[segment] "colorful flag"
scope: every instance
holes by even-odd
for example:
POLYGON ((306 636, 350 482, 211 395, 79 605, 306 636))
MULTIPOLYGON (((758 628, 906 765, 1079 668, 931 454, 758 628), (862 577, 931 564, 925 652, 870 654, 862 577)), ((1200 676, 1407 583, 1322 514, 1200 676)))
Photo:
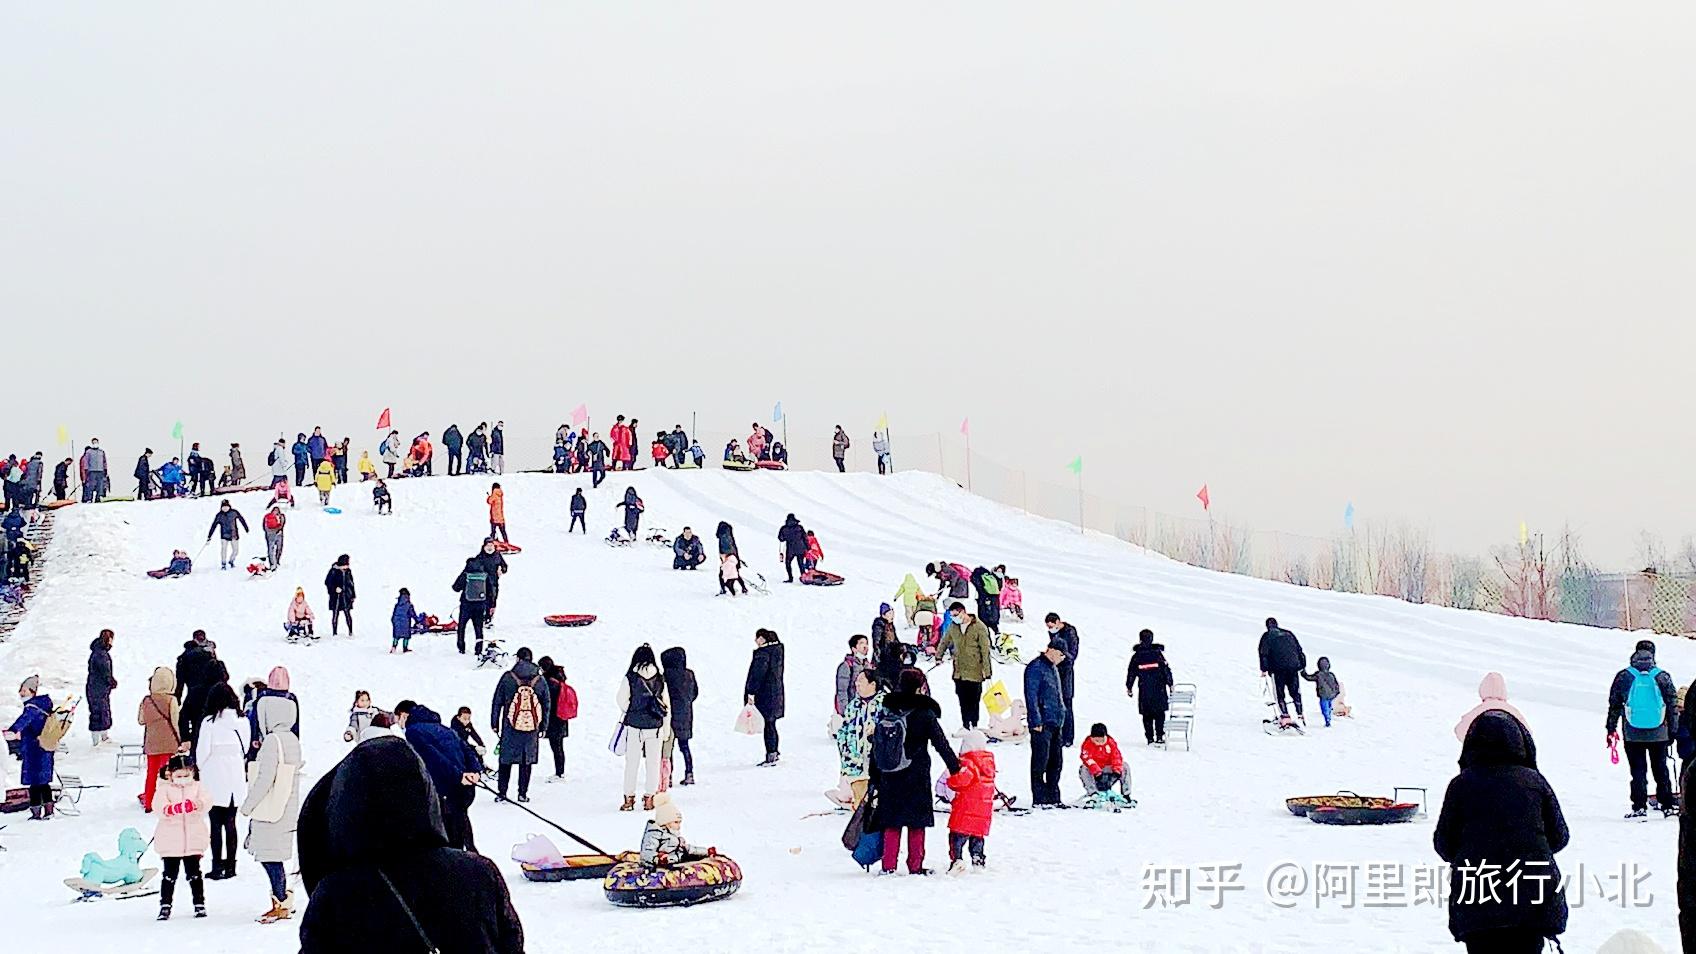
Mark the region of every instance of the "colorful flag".
POLYGON ((1527 523, 1522 519, 1519 525, 1519 541, 1521 545, 1527 544, 1529 537, 1529 533, 1527 523))
POLYGON ((1197 499, 1201 502, 1205 510, 1210 510, 1210 496, 1208 487, 1205 483, 1196 494, 1197 499))
POLYGON ((376 429, 387 429, 392 427, 391 412, 391 408, 385 408, 380 414, 376 424, 376 429))
POLYGON ((174 423, 171 435, 172 439, 182 440, 183 436, 183 423, 179 420, 174 423))
POLYGON ((880 417, 877 426, 877 430, 888 431, 889 423, 887 412, 884 412, 880 417))
POLYGON ((1073 460, 1068 466, 1068 468, 1073 474, 1081 476, 1082 468, 1082 460, 1080 455, 1073 460))
POLYGON ((1348 529, 1352 530, 1354 523, 1354 518, 1355 510, 1351 500, 1346 506, 1344 513, 1344 521, 1345 525, 1348 529))
POLYGON ((588 420, 588 414, 586 404, 579 404, 571 413, 572 427, 580 427, 586 424, 588 420))
POLYGON ((57 431, 58 444, 70 445, 70 439, 68 429, 65 425, 59 425, 57 431))
POLYGON ((781 423, 784 418, 781 401, 778 401, 774 406, 772 419, 774 423, 781 423))
POLYGON ((968 437, 970 436, 969 418, 964 418, 960 426, 960 432, 964 435, 968 437))

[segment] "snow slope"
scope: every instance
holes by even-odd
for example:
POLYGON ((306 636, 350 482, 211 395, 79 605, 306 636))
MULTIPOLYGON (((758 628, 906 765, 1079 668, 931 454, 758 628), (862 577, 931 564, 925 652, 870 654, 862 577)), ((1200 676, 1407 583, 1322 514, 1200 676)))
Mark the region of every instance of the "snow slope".
MULTIPOLYGON (((703 472, 617 474, 591 495, 589 537, 564 534, 574 477, 511 475, 503 478, 513 539, 524 546, 502 588, 498 637, 561 661, 581 694, 581 717, 572 725, 565 785, 535 783, 533 807, 604 846, 636 846, 643 816, 617 813, 622 762, 608 753, 617 679, 637 643, 686 646, 701 684, 695 744, 700 786, 678 791, 688 834, 741 860, 748 882, 732 901, 681 912, 614 910, 593 885, 536 885, 521 881, 505 849, 542 825, 483 796, 472 811, 480 845, 504 866, 534 951, 559 941, 561 928, 624 950, 669 935, 757 938, 767 950, 866 950, 962 941, 996 950, 1100 948, 1158 951, 1432 950, 1449 948, 1445 909, 1426 903, 1367 907, 1363 870, 1353 905, 1307 890, 1287 909, 1268 899, 1266 877, 1279 863, 1434 865, 1430 819, 1377 830, 1325 828, 1287 815, 1283 797, 1344 789, 1387 794, 1393 785, 1425 786, 1439 804, 1459 750, 1450 730, 1486 669, 1500 669, 1538 739, 1541 760, 1574 830, 1562 869, 1587 869, 1584 902, 1574 907, 1565 949, 1590 952, 1619 927, 1637 927, 1676 947, 1675 822, 1625 823, 1626 767, 1609 765, 1603 743, 1604 692, 1636 636, 1323 592, 1191 568, 972 496, 937 477, 703 472), (824 731, 835 664, 903 577, 940 555, 968 564, 1006 562, 1026 592, 1026 658, 1040 647, 1040 614, 1056 609, 1079 626, 1078 721, 1106 721, 1127 750, 1141 807, 1117 816, 1079 811, 996 818, 988 872, 959 879, 869 878, 838 847, 842 817, 811 817, 836 779, 834 747, 824 731), (1267 614, 1299 633, 1310 658, 1329 655, 1360 717, 1297 739, 1265 737, 1254 645, 1267 614), (647 524, 703 533, 729 519, 746 556, 774 582, 769 597, 718 599, 712 573, 673 573, 666 550, 604 546, 617 498, 633 482, 647 503, 647 524), (1158 633, 1180 680, 1201 683, 1195 751, 1145 751, 1123 685, 1129 650, 1142 626, 1158 633), (731 732, 755 627, 775 628, 789 645, 783 766, 758 770, 759 740, 731 732), (1187 866, 1241 863, 1240 885, 1217 906, 1197 889, 1189 906, 1145 909, 1144 866, 1187 866), (850 581, 835 589, 782 586, 774 532, 788 511, 821 535, 829 567, 850 581), (1603 901, 1622 863, 1649 873, 1647 908, 1603 901), (599 613, 589 629, 546 629, 539 620, 550 612, 599 613)), ((497 671, 473 669, 446 637, 420 637, 411 656, 388 655, 388 615, 397 587, 409 586, 419 607, 447 618, 455 608, 448 584, 486 530, 485 478, 395 481, 395 516, 375 516, 363 487, 338 489, 339 516, 305 505, 292 514, 284 570, 266 581, 216 569, 216 546, 201 553, 193 577, 157 583, 141 574, 204 539, 215 501, 77 506, 62 514, 55 560, 25 623, 0 650, 0 678, 12 684, 37 671, 55 696, 82 691, 86 645, 102 625, 117 630, 116 738, 140 741, 131 717, 154 665, 171 665, 192 628, 208 629, 237 679, 287 665, 302 701, 307 773, 314 780, 347 751, 340 736, 355 689, 369 689, 384 707, 409 696, 447 713, 468 704, 486 728, 497 671), (279 621, 296 584, 324 614, 323 574, 338 553, 350 553, 358 585, 358 635, 309 647, 283 644, 279 621)), ((111 752, 90 753, 81 724, 60 767, 111 787, 86 793, 83 816, 35 826, 19 815, 0 817, 0 920, 60 949, 154 951, 187 939, 258 952, 295 950, 293 927, 254 925, 267 900, 263 874, 249 861, 237 881, 209 883, 210 921, 154 925, 151 900, 74 905, 61 885, 85 850, 111 851, 122 826, 152 829, 135 804, 136 777, 114 779, 111 752)), ((1028 801, 1027 748, 998 747, 1004 789, 1028 801)), ((1696 673, 1696 649, 1663 638, 1660 662, 1682 680, 1696 673)), ((932 678, 952 729, 958 713, 941 671, 932 678)), ((233 498, 257 529, 261 494, 233 498)), ((942 829, 930 838, 931 863, 946 866, 942 829)), ((1065 792, 1076 797, 1076 749, 1068 751, 1065 792)), ((1020 673, 999 668, 1016 694, 1020 673)))

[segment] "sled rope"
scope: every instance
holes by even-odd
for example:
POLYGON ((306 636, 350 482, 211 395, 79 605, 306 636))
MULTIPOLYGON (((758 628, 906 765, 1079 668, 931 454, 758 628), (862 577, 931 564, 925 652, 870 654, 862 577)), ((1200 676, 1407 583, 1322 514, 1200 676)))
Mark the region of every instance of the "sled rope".
MULTIPOLYGON (((597 854, 610 858, 618 857, 591 843, 560 825, 534 811, 523 804, 516 802, 509 802, 513 805, 552 827, 573 840, 597 854)), ((499 797, 499 792, 484 782, 480 782, 475 786, 499 797)))

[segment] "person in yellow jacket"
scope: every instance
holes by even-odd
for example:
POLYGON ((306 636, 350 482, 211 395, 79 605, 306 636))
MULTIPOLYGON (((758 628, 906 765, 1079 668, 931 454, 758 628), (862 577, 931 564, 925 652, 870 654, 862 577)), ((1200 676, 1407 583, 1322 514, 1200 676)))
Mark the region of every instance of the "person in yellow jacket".
POLYGON ((913 625, 917 607, 917 600, 921 591, 918 583, 914 575, 909 572, 897 592, 893 595, 892 599, 900 599, 904 606, 909 625, 913 625))
POLYGON ((331 492, 336 482, 336 472, 332 462, 327 458, 317 466, 314 482, 319 492, 321 504, 327 507, 330 503, 331 492))
POLYGON ((377 471, 374 464, 370 459, 368 451, 363 451, 357 465, 357 469, 362 482, 376 479, 377 475, 377 471))

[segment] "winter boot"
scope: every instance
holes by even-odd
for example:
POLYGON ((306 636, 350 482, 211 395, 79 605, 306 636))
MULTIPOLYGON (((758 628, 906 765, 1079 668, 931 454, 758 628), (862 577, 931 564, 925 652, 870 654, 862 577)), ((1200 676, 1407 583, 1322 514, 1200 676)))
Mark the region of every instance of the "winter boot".
POLYGON ((625 812, 634 811, 635 805, 635 795, 625 795, 618 811, 625 812))
POLYGON ((1647 812, 1646 808, 1634 808, 1623 817, 1627 819, 1647 819, 1647 812))
POLYGON ((167 921, 171 918, 172 907, 171 903, 161 902, 156 920, 163 921, 167 921))
POLYGON ((655 806, 653 795, 644 795, 642 801, 643 811, 653 811, 655 806))
POLYGON ((291 911, 280 901, 273 899, 271 907, 257 918, 258 923, 269 924, 291 918, 291 911))
POLYGON ((206 906, 202 903, 198 903, 194 905, 194 918, 205 918, 208 916, 206 906))
POLYGON ((30 816, 32 821, 39 821, 44 819, 44 811, 43 806, 38 805, 30 806, 30 816))
POLYGON ((692 772, 687 772, 680 784, 684 786, 692 786, 696 783, 692 772))

